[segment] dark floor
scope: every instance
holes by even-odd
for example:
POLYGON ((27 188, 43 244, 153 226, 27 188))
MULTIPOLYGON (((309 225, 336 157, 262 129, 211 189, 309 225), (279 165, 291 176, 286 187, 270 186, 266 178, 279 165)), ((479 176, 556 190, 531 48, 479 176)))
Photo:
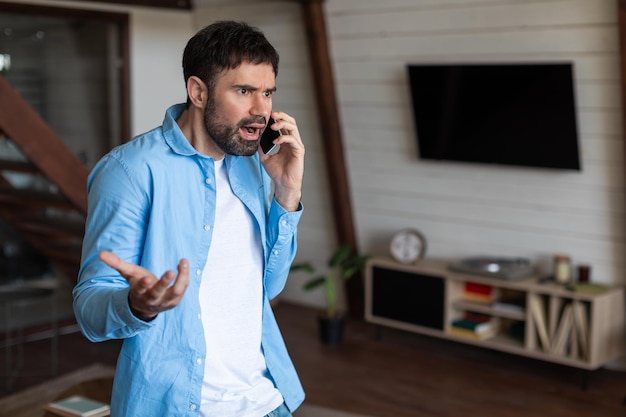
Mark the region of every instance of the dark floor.
MULTIPOLYGON (((581 390, 583 371, 444 340, 389 329, 382 332, 382 339, 376 338, 376 328, 361 321, 349 321, 344 344, 335 348, 318 343, 315 310, 282 302, 276 308, 276 314, 288 347, 307 394, 307 403, 340 410, 382 417, 457 417, 461 416, 540 417, 626 416, 626 406, 621 405, 626 392, 626 372, 603 369, 590 373, 588 390, 581 390)), ((120 342, 91 343, 78 333, 70 333, 59 338, 60 375, 96 362, 111 365, 115 364, 120 342)), ((25 344, 22 374, 14 381, 13 392, 42 382, 50 377, 49 339, 25 344)), ((3 359, 0 363, 0 376, 5 377, 6 367, 3 359)))
POLYGON ((535 417, 579 417, 598 416, 609 417, 626 416, 626 407, 621 405, 626 392, 626 372, 601 369, 590 373, 588 389, 582 390, 583 372, 577 369, 451 341, 386 328, 379 339, 377 327, 360 321, 349 322, 344 343, 338 347, 324 346, 317 342, 316 311, 286 304, 278 306, 277 315, 292 357, 302 379, 309 403, 334 409, 383 417, 458 417, 462 416, 535 417))

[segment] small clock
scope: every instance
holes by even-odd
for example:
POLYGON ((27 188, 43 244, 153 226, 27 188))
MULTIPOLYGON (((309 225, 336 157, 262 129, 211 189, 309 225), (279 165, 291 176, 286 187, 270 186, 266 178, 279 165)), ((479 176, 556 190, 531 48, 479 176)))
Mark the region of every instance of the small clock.
POLYGON ((390 255, 397 261, 406 264, 413 263, 424 257, 426 249, 426 241, 423 235, 418 231, 414 229, 404 229, 394 234, 390 243, 390 255))

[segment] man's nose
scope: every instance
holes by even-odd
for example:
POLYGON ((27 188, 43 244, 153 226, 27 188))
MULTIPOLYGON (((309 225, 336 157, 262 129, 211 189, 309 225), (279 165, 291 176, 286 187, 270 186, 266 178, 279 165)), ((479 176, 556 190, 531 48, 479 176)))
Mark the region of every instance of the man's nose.
POLYGON ((258 94, 260 95, 255 95, 253 101, 251 111, 250 109, 251 114, 264 117, 267 121, 271 112, 272 105, 271 103, 271 99, 267 98, 262 94, 258 94))

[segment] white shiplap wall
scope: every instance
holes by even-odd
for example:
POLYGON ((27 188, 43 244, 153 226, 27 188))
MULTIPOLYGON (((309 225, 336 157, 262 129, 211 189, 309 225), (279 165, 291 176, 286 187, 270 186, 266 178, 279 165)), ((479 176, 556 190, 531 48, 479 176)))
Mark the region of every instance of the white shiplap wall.
POLYGON ((481 255, 526 256, 536 261, 548 272, 554 252, 571 254, 574 263, 589 263, 593 266, 592 278, 599 281, 624 283, 624 195, 616 5, 613 0, 494 1, 464 0, 360 2, 338 0, 328 2, 328 12, 349 162, 361 249, 377 253, 384 252, 391 231, 408 226, 419 228, 428 237, 430 256, 457 257, 481 255), (574 61, 576 92, 583 169, 581 173, 453 163, 426 162, 417 159, 405 66, 409 62, 529 62, 547 60, 574 61))
MULTIPOLYGON (((529 257, 548 273, 554 253, 568 253, 576 264, 591 263, 593 281, 626 283, 624 185, 617 13, 615 0, 351 0, 325 0, 324 6, 327 18, 360 251, 385 256, 391 233, 406 226, 420 229, 428 238, 428 256, 459 258, 480 255, 529 257), (405 66, 410 62, 529 62, 546 60, 573 61, 583 170, 577 173, 537 169, 420 161, 417 154, 405 66)), ((321 266, 335 243, 310 72, 299 3, 294 1, 222 0, 195 0, 197 28, 217 19, 242 19, 263 29, 282 55, 276 104, 296 116, 307 147, 307 165, 304 201, 306 208, 300 227, 298 260, 311 260, 321 266)), ((303 277, 292 277, 283 297, 295 301, 318 305, 319 297, 299 290, 303 277)))

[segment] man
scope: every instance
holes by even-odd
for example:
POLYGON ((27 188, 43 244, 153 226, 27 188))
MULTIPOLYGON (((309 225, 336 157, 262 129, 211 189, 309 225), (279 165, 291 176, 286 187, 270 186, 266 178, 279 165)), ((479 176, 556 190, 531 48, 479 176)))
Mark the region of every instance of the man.
POLYGON ((218 22, 204 28, 190 39, 182 56, 188 103, 169 107, 162 125, 109 152, 95 167, 88 180, 89 207, 79 279, 74 291, 74 309, 83 334, 94 342, 121 337, 124 341, 117 364, 112 401, 112 416, 196 416, 243 417, 290 416, 305 397, 268 302, 283 289, 296 249, 296 227, 303 208, 300 203, 305 151, 294 118, 283 112, 272 112, 272 99, 278 67, 278 54, 259 30, 238 22, 218 22), (273 142, 281 145, 277 155, 264 155, 258 144, 263 129, 287 131, 273 142), (277 122, 266 126, 271 115, 277 122))

